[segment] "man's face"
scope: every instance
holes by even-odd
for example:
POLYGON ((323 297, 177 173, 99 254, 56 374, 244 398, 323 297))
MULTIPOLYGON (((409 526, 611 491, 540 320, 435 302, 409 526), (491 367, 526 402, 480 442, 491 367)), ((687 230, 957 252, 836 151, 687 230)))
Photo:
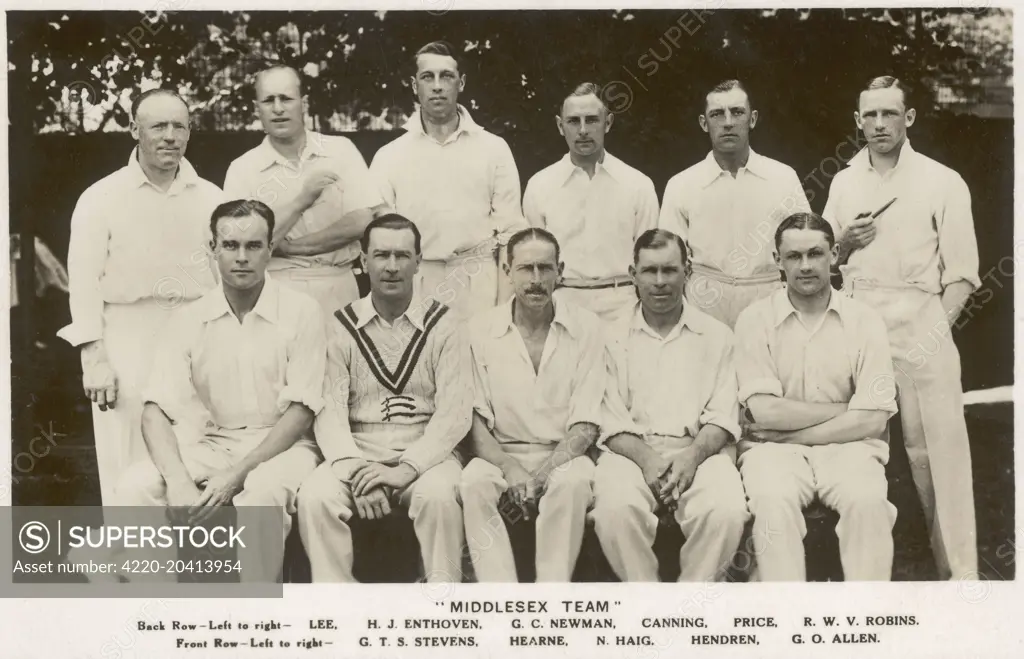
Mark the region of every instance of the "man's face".
POLYGON ((913 125, 916 115, 916 110, 906 108, 903 90, 891 87, 864 91, 860 95, 858 111, 855 112, 855 121, 867 140, 869 149, 874 153, 885 154, 902 144, 906 137, 907 128, 913 125))
POLYGON ((707 95, 705 113, 698 118, 702 129, 709 134, 713 150, 724 153, 740 152, 748 148, 750 132, 756 124, 758 113, 751 110, 747 93, 740 89, 735 88, 725 92, 714 92, 707 95))
POLYGON ((601 152, 604 147, 605 136, 611 126, 613 118, 596 95, 570 96, 563 104, 561 116, 556 119, 559 133, 564 136, 570 152, 585 157, 601 152))
POLYGON ((304 102, 302 98, 299 77, 290 69, 273 69, 260 75, 257 80, 255 88, 257 97, 255 102, 258 115, 265 132, 272 137, 287 140, 300 135, 304 130, 304 102))
POLYGON ((681 307, 687 276, 682 254, 677 243, 672 240, 668 246, 640 250, 637 263, 630 268, 643 307, 649 311, 659 315, 669 313, 681 307))
POLYGON ((459 93, 464 89, 465 77, 459 75, 457 63, 453 57, 435 54, 422 54, 417 59, 417 73, 414 81, 417 97, 423 111, 433 116, 447 117, 456 111, 459 93))
POLYGON ((775 256, 777 264, 785 271, 787 287, 800 296, 813 296, 819 294, 825 287, 830 286, 830 268, 838 262, 838 247, 829 247, 826 234, 820 230, 794 228, 783 232, 778 252, 775 256))
POLYGON ((219 271, 225 288, 247 289, 260 284, 264 280, 267 265, 271 256, 272 246, 269 240, 268 224, 264 218, 254 213, 246 217, 232 218, 223 218, 218 221, 214 249, 219 271))
POLYGON ((185 152, 190 133, 188 110, 178 98, 165 94, 156 94, 144 100, 137 109, 135 120, 131 124, 131 134, 138 141, 140 161, 144 164, 157 169, 168 171, 176 170, 185 152))
POLYGON ((559 278, 562 273, 564 264, 558 262, 554 245, 544 239, 528 238, 515 246, 510 263, 505 265, 506 272, 512 281, 517 305, 537 310, 544 308, 551 303, 552 295, 559 278))
POLYGON ((361 255, 364 271, 369 275, 371 291, 380 297, 394 299, 410 298, 413 290, 414 276, 418 270, 420 258, 415 249, 415 235, 409 229, 374 228, 370 234, 367 254, 361 255))

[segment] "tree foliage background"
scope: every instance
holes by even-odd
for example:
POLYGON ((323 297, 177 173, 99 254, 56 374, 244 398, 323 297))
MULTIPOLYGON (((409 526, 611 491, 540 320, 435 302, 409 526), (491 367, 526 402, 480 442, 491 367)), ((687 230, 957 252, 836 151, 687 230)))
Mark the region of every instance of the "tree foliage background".
POLYGON ((158 85, 180 89, 193 104, 198 129, 231 130, 255 128, 250 91, 253 72, 267 59, 287 62, 308 73, 310 113, 321 129, 328 129, 335 114, 350 120, 347 129, 389 126, 414 107, 409 82, 412 52, 428 40, 445 39, 464 51, 462 67, 468 78, 464 102, 484 125, 497 132, 550 127, 552 113, 566 91, 585 79, 612 85, 624 119, 655 131, 676 132, 681 116, 689 116, 707 86, 727 77, 740 77, 749 84, 762 114, 791 115, 813 126, 849 125, 849 112, 837 113, 837 105, 851 107, 858 88, 867 77, 889 72, 919 86, 918 111, 934 110, 934 89, 943 83, 967 90, 983 79, 1012 77, 1012 17, 1008 9, 928 9, 656 10, 412 12, 8 12, 10 89, 17 92, 9 112, 12 129, 36 132, 126 130, 128 99, 142 89, 158 85))

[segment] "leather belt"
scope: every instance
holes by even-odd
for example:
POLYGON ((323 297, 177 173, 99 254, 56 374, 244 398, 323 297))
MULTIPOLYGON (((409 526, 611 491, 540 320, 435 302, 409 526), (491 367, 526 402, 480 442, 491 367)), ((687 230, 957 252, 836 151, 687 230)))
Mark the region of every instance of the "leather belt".
POLYGON ((632 278, 621 276, 616 277, 612 277, 588 279, 564 279, 558 286, 558 288, 569 288, 587 290, 591 290, 615 288, 629 286, 633 286, 632 278))

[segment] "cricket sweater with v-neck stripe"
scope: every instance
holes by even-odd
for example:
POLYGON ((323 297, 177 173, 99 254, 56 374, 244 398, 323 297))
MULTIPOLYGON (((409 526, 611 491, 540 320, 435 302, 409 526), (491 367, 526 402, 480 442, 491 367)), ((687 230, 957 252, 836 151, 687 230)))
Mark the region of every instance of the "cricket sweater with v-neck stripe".
POLYGON ((325 407, 317 417, 314 428, 318 443, 328 463, 355 457, 387 463, 406 462, 421 474, 446 459, 471 428, 473 390, 468 338, 446 306, 435 301, 414 297, 407 311, 391 324, 381 319, 369 295, 337 311, 327 320, 328 362, 324 391, 325 407))

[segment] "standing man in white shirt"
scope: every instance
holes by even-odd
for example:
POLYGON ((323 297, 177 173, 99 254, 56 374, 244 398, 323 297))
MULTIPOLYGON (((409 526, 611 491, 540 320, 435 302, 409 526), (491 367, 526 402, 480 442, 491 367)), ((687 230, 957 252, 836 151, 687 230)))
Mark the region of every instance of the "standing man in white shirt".
POLYGON ((102 504, 111 504, 114 485, 126 466, 146 453, 141 433, 142 393, 156 348, 156 340, 171 311, 185 301, 196 299, 216 284, 208 247, 210 213, 224 199, 219 187, 201 178, 184 156, 191 131, 188 105, 173 90, 155 89, 140 94, 132 103, 130 131, 138 143, 125 166, 89 187, 79 199, 72 217, 68 261, 72 323, 59 331, 57 335, 81 349, 84 391, 93 403, 93 422, 102 504))
POLYGON ((460 582, 464 526, 458 498, 461 464, 453 451, 470 429, 473 400, 469 343, 462 326, 443 303, 415 296, 413 279, 421 257, 421 239, 415 224, 400 215, 388 214, 375 218, 364 232, 362 262, 370 279, 370 294, 337 311, 327 324, 327 375, 324 382, 324 410, 315 419, 315 436, 326 461, 302 484, 298 507, 301 538, 308 554, 314 582, 354 582, 352 533, 349 522, 354 516, 368 520, 379 519, 402 507, 413 522, 428 582, 460 582))
POLYGON ((963 409, 960 356, 950 331, 971 294, 980 286, 978 254, 968 187, 958 173, 913 149, 906 133, 917 117, 899 80, 887 75, 873 79, 860 94, 854 118, 868 143, 833 180, 824 214, 839 237, 839 259, 846 292, 873 307, 881 314, 889 329, 904 440, 913 478, 922 503, 940 578, 977 578, 976 529, 970 449, 963 409))
POLYGON ((403 127, 406 133, 378 150, 370 168, 378 183, 387 209, 415 222, 423 237, 423 259, 416 280, 417 295, 447 304, 462 320, 506 300, 511 293, 510 282, 497 267, 504 259, 501 248, 516 231, 527 226, 522 216, 520 179, 513 155, 506 142, 475 123, 466 108, 458 103, 459 94, 466 88, 466 74, 460 74, 455 50, 446 42, 432 42, 422 47, 415 55, 416 74, 412 81, 420 105, 403 127))
POLYGON ((892 572, 895 507, 888 501, 885 469, 890 449, 883 437, 886 422, 896 411, 895 389, 886 326, 875 310, 832 289, 829 272, 838 255, 832 228, 821 216, 799 212, 780 223, 775 239, 778 262, 787 274, 787 287, 749 305, 736 322, 738 396, 754 418, 739 446, 741 475, 753 517, 754 537, 771 537, 756 557, 761 581, 806 581, 804 538, 807 528, 801 511, 816 498, 840 515, 836 530, 845 580, 889 581, 892 572))
POLYGON ((605 385, 603 328, 596 316, 566 300, 551 301, 562 267, 557 239, 545 229, 533 228, 516 233, 508 244, 507 267, 516 292, 511 301, 476 316, 469 325, 475 374, 475 411, 468 449, 473 456, 462 473, 461 491, 469 553, 479 582, 516 582, 517 572, 508 533, 499 516, 499 500, 506 495, 529 519, 536 509, 536 581, 541 582, 570 582, 581 547, 588 508, 592 504, 593 461, 585 454, 597 438, 605 385))
POLYGON ((562 159, 537 173, 528 182, 523 200, 523 213, 530 225, 547 229, 557 238, 565 253, 565 273, 556 296, 588 309, 606 321, 613 321, 631 313, 637 298, 628 270, 631 264, 631 246, 642 233, 658 225, 658 201, 653 182, 647 176, 605 151, 605 137, 611 128, 614 117, 600 98, 600 87, 590 82, 577 86, 563 102, 556 123, 559 133, 565 138, 569 151, 562 159))
POLYGON ((600 443, 604 450, 596 462, 594 518, 596 532, 611 567, 622 581, 658 581, 658 564, 653 548, 660 514, 670 513, 687 538, 680 552, 680 581, 710 581, 723 578, 738 547, 749 515, 740 476, 735 465, 735 443, 740 433, 732 331, 684 299, 684 288, 690 272, 686 247, 680 236, 658 229, 644 232, 634 246, 634 275, 640 300, 631 315, 613 324, 608 335, 608 383, 600 443))
POLYGON ((320 134, 305 128, 307 107, 299 73, 289 66, 276 65, 258 73, 255 81, 256 111, 266 135, 261 144, 233 161, 226 174, 224 190, 227 198, 256 198, 274 209, 278 221, 274 236, 275 252, 268 269, 280 283, 311 296, 319 302, 326 316, 360 297, 352 268, 359 256, 359 239, 381 200, 362 155, 347 137, 320 134))
POLYGON ((698 118, 701 129, 709 135, 713 148, 703 160, 671 178, 666 187, 658 227, 675 232, 686 240, 693 252, 693 275, 687 289, 687 299, 732 329, 740 312, 751 302, 766 296, 781 286, 780 272, 774 261, 772 242, 776 228, 783 219, 795 212, 811 212, 801 182, 791 167, 753 151, 749 139, 759 117, 742 82, 729 80, 716 85, 706 96, 704 111, 698 118))
POLYGON ((242 581, 273 582, 280 580, 284 547, 296 508, 296 494, 301 483, 321 460, 312 433, 313 418, 323 408, 322 389, 327 357, 322 311, 312 298, 279 285, 265 273, 271 257, 274 211, 258 200, 236 200, 217 206, 210 220, 222 285, 175 313, 163 336, 144 397, 143 432, 150 456, 132 466, 119 481, 115 494, 118 505, 188 507, 193 520, 202 520, 224 505, 279 508, 283 517, 283 536, 268 539, 255 528, 246 546, 239 548, 242 581), (274 551, 255 539, 280 543, 274 551), (197 419, 193 402, 199 400, 202 415, 197 419))

